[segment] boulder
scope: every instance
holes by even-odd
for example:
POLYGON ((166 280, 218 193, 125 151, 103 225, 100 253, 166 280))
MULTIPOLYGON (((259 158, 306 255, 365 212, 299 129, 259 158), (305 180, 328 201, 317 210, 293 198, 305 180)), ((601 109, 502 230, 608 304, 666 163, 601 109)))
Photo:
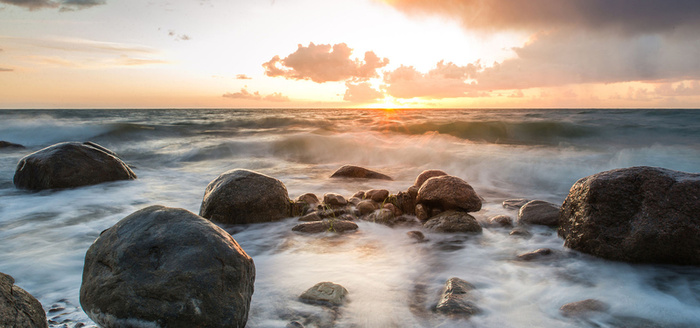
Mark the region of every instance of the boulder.
POLYGON ((513 225, 513 220, 510 216, 506 215, 497 215, 490 218, 489 219, 489 225, 495 227, 512 227, 513 225))
POLYGON ((336 193, 326 193, 323 198, 323 202, 325 205, 334 206, 344 206, 348 204, 347 200, 341 195, 336 193))
POLYGON ((481 309, 474 303, 474 298, 470 292, 476 288, 473 285, 461 279, 453 277, 447 281, 441 295, 440 300, 435 309, 436 312, 455 317, 461 317, 468 318, 474 315, 481 313, 481 309))
POLYGON ((14 285, 14 278, 4 273, 0 273, 0 327, 27 328, 31 328, 48 327, 47 317, 41 304, 37 299, 20 287, 14 285))
POLYGON ((607 311, 610 307, 609 305, 601 301, 594 299, 587 299, 581 301, 564 304, 560 309, 560 313, 564 316, 571 317, 584 317, 593 313, 598 312, 603 312, 607 311))
POLYGON ((13 143, 6 141, 0 141, 0 149, 22 149, 26 148, 24 146, 19 144, 13 143))
POLYGON ((517 210, 521 208, 522 206, 531 201, 532 200, 519 198, 520 199, 509 199, 505 200, 502 202, 502 206, 507 209, 512 209, 517 210))
POLYGON ((431 208, 438 208, 444 210, 459 210, 467 212, 475 212, 480 210, 482 205, 481 199, 470 185, 465 181, 458 177, 452 176, 440 176, 427 179, 419 189, 416 201, 420 204, 423 204, 431 208))
POLYGON ((521 207, 518 213, 518 222, 521 224, 541 225, 550 226, 559 226, 559 206, 551 203, 539 200, 532 200, 521 207))
POLYGON ((245 327, 254 286, 255 272, 253 261, 229 234, 209 221, 183 209, 151 206, 129 215, 101 234, 90 247, 86 254, 80 294, 80 302, 83 309, 94 322, 103 327, 245 327))
POLYGON ((419 174, 415 180, 413 186, 420 188, 426 180, 433 177, 442 176, 447 176, 448 174, 441 170, 432 169, 430 170, 426 170, 419 174))
POLYGON ((359 203, 358 203, 356 207, 360 214, 361 215, 365 215, 371 213, 376 210, 379 209, 379 204, 370 200, 364 200, 359 203))
POLYGON ((482 228, 474 217, 464 212, 454 211, 447 211, 441 213, 427 221, 424 225, 425 228, 436 232, 443 232, 448 233, 459 232, 480 233, 482 232, 482 228))
POLYGON ((333 173, 330 178, 351 178, 374 179, 389 180, 393 180, 392 178, 384 174, 373 171, 362 167, 351 165, 344 165, 333 173))
POLYGON ((329 282, 321 282, 308 289, 300 296, 300 300, 309 303, 337 306, 341 305, 345 302, 346 296, 350 293, 343 286, 329 282))
POLYGON ((17 188, 32 190, 71 188, 102 183, 111 181, 136 179, 134 172, 113 152, 101 146, 91 142, 66 142, 53 145, 23 157, 18 163, 14 176, 14 183, 17 188))
POLYGON ((372 189, 365 192, 365 197, 366 199, 370 199, 376 202, 381 203, 385 201, 389 195, 390 194, 388 190, 384 189, 372 189))
POLYGON ((347 220, 335 219, 326 219, 326 220, 307 222, 299 224, 292 228, 292 231, 307 233, 335 232, 340 233, 350 231, 354 231, 358 229, 358 225, 353 222, 347 220))
POLYGON ((603 172, 580 179, 572 187, 561 209, 559 235, 565 240, 564 245, 573 249, 611 260, 632 262, 678 264, 683 265, 700 265, 700 190, 700 174, 688 173, 653 167, 633 167, 603 172))
POLYGON ((199 215, 215 222, 230 224, 243 224, 276 221, 289 217, 291 213, 291 201, 288 196, 287 190, 282 182, 274 178, 253 171, 242 169, 234 169, 224 173, 211 182, 206 188, 199 215))

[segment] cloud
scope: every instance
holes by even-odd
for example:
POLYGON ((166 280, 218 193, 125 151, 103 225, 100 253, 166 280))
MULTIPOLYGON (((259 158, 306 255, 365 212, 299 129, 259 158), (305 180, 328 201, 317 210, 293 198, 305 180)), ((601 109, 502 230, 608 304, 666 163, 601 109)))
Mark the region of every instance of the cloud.
POLYGON ((667 31, 686 25, 700 26, 700 1, 694 0, 535 0, 522 1, 502 0, 443 0, 439 1, 427 0, 383 0, 385 2, 399 10, 412 15, 431 14, 457 19, 468 29, 496 30, 519 29, 534 30, 567 28, 593 30, 617 30, 624 33, 649 33, 667 31))
POLYGON ((0 72, 12 72, 15 70, 13 69, 0 67, 0 72))
POLYGON ((245 74, 237 74, 236 77, 236 79, 241 80, 248 80, 253 79, 245 74))
POLYGON ((332 46, 328 44, 318 44, 310 43, 308 47, 298 45, 298 50, 283 59, 278 55, 274 56, 271 60, 263 64, 266 76, 275 77, 283 77, 287 79, 304 80, 309 80, 319 83, 350 80, 355 81, 363 81, 378 76, 377 70, 388 65, 389 60, 385 58, 380 58, 371 51, 365 52, 364 61, 357 59, 351 59, 352 51, 345 43, 336 44, 332 46))
POLYGON ((222 97, 234 99, 252 100, 259 101, 282 102, 286 102, 290 101, 289 97, 285 96, 278 92, 266 95, 262 95, 257 91, 250 93, 246 88, 242 88, 240 92, 230 93, 225 93, 222 97))
POLYGON ((381 92, 373 88, 368 82, 364 82, 355 84, 348 82, 346 82, 346 91, 344 95, 343 100, 352 102, 357 103, 370 103, 385 97, 384 93, 381 92))
POLYGON ((690 81, 688 85, 686 85, 686 82, 681 82, 674 86, 672 83, 666 83, 658 85, 655 89, 655 93, 662 96, 674 97, 681 96, 700 96, 700 81, 696 80, 690 81))
POLYGON ((411 98, 418 97, 434 99, 471 96, 478 96, 470 92, 474 91, 469 80, 475 76, 480 68, 479 63, 463 66, 459 66, 451 62, 447 63, 440 61, 435 68, 424 74, 419 72, 413 66, 401 66, 395 70, 384 73, 384 81, 386 90, 388 94, 396 98, 411 98))
POLYGON ((48 8, 57 8, 61 11, 72 11, 89 8, 94 6, 106 4, 106 0, 0 0, 0 3, 2 3, 19 6, 31 10, 36 10, 48 8))

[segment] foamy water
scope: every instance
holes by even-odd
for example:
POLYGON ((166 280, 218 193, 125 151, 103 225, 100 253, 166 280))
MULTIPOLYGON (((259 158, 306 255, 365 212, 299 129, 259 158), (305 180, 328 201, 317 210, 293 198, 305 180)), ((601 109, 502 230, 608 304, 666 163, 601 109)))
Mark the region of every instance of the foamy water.
MULTIPOLYGON (((220 173, 235 168, 248 168, 283 180, 292 198, 307 192, 335 192, 349 196, 360 190, 385 187, 394 193, 406 189, 423 169, 440 169, 467 180, 485 200, 483 210, 474 214, 480 221, 501 213, 516 217, 515 211, 502 208, 501 201, 510 198, 530 198, 562 203, 571 185, 579 178, 609 169, 639 165, 659 166, 687 172, 700 172, 700 111, 678 110, 419 110, 397 111, 363 110, 149 110, 63 111, 0 111, 0 139, 26 145, 28 150, 0 150, 0 272, 14 276, 17 284, 37 297, 48 311, 55 305, 66 309, 48 314, 49 319, 68 320, 68 328, 79 322, 93 324, 78 307, 84 253, 100 232, 136 210, 155 204, 183 208, 198 213, 205 186, 220 173), (133 167, 139 179, 61 191, 28 192, 16 190, 12 184, 15 165, 22 156, 57 142, 91 140, 115 151, 133 167), (364 166, 392 176, 394 181, 364 181, 332 180, 327 177, 344 163, 364 166)), ((700 268, 638 265, 606 261, 565 249, 553 229, 533 228, 531 238, 512 237, 505 229, 487 229, 479 236, 425 233, 429 242, 415 243, 405 235, 409 228, 391 228, 360 221, 358 233, 343 235, 304 235, 290 232, 296 221, 295 217, 276 223, 225 227, 255 261, 257 274, 248 327, 280 327, 303 316, 318 318, 317 322, 332 322, 338 327, 622 327, 654 323, 658 326, 700 327, 700 268), (443 285, 449 277, 459 277, 476 285, 477 304, 484 312, 468 320, 451 320, 431 312, 443 285), (349 302, 336 313, 296 300, 303 291, 320 281, 333 281, 349 289, 349 302), (594 297, 611 305, 610 312, 582 321, 562 317, 558 309, 562 304, 594 297), (515 255, 545 247, 557 251, 552 260, 525 263, 514 261, 515 255)))

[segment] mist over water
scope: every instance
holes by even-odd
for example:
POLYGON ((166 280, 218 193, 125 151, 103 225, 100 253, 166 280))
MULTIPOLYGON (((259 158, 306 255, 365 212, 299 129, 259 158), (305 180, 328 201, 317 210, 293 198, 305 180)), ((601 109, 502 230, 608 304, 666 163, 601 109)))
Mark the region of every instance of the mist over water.
MULTIPOLYGON (((278 178, 285 184, 292 198, 304 193, 338 192, 348 197, 357 191, 381 187, 394 193, 408 188, 423 169, 440 169, 467 180, 485 200, 483 209, 473 215, 481 221, 498 214, 518 215, 500 205, 507 198, 543 199, 560 205, 575 180, 604 170, 641 165, 656 166, 688 172, 700 172, 700 111, 694 110, 295 110, 182 110, 92 110, 0 111, 0 140, 24 144, 27 150, 1 149, 0 159, 0 271, 14 276, 17 284, 37 297, 47 310, 54 304, 63 304, 68 312, 60 317, 93 325, 77 306, 85 252, 100 232, 135 211, 153 204, 184 208, 197 214, 206 185, 224 171, 236 168, 250 169, 278 178), (140 179, 58 191, 27 192, 15 189, 12 183, 16 163, 23 156, 57 142, 90 140, 109 148, 130 164, 140 179), (360 165, 392 176, 394 181, 328 180, 329 175, 343 164, 360 165)), ((255 261, 257 274, 248 327, 280 327, 303 315, 326 320, 334 319, 336 327, 619 327, 653 325, 668 327, 700 327, 700 268, 636 265, 606 261, 564 249, 554 229, 535 228, 531 239, 508 236, 509 230, 487 228, 480 236, 426 233, 427 243, 415 243, 406 236, 407 228, 391 228, 360 221, 358 233, 347 235, 303 235, 290 232, 296 221, 295 217, 276 223, 225 227, 255 261), (451 277, 459 277, 476 285, 477 303, 485 312, 466 321, 447 319, 432 312, 444 282, 451 277), (348 288, 350 301, 337 314, 297 301, 299 294, 320 281, 332 281, 348 288), (562 317, 557 310, 562 304, 594 297, 611 305, 610 313, 580 321, 562 317), (559 254, 551 261, 526 263, 514 261, 516 255, 546 246, 559 254)))

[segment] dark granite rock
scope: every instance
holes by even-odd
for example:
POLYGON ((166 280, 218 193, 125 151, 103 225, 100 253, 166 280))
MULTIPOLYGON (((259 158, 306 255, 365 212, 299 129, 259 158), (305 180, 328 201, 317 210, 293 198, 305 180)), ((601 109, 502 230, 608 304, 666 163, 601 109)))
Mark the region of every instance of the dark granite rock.
POLYGON ((152 206, 131 214, 103 232, 86 253, 80 297, 81 306, 91 319, 103 327, 133 327, 137 326, 184 327, 245 327, 254 286, 255 272, 253 261, 229 234, 209 221, 183 209, 152 206))
POLYGON ((33 190, 72 188, 112 181, 137 179, 135 173, 113 152, 99 145, 89 142, 67 142, 53 145, 28 155, 24 157, 18 162, 14 177, 14 183, 17 188, 33 190))
POLYGON ((242 224, 277 221, 291 216, 291 201, 288 196, 287 190, 282 182, 274 178, 253 171, 242 169, 236 169, 225 172, 210 183, 206 188, 199 214, 203 217, 216 222, 231 224, 242 224))
POLYGON ((0 149, 24 149, 25 147, 23 145, 9 142, 7 141, 0 141, 0 149))
POLYGON ((393 180, 392 178, 384 174, 361 167, 352 165, 344 165, 333 173, 330 178, 353 178, 372 179, 393 180))
POLYGON ((474 217, 464 212, 454 211, 447 211, 441 213, 436 216, 429 219, 424 225, 425 228, 436 232, 452 233, 457 232, 482 233, 482 228, 474 217))
POLYGON ((0 327, 25 328, 31 328, 48 327, 46 316, 41 304, 37 299, 23 289, 14 284, 14 278, 4 273, 0 273, 0 327))
POLYGON ((603 172, 580 179, 572 187, 562 207, 559 234, 565 241, 565 246, 576 250, 612 260, 631 262, 660 263, 687 265, 700 265, 700 201, 700 174, 687 173, 652 167, 633 167, 603 172))
POLYGON ((440 300, 435 309, 436 312, 455 317, 461 317, 468 318, 474 315, 481 313, 481 309, 474 303, 474 298, 470 292, 476 288, 466 281, 453 277, 447 281, 442 293, 440 300))
POLYGON ((329 282, 321 282, 308 289, 300 296, 300 300, 307 303, 337 306, 343 305, 349 293, 347 289, 340 285, 329 282))

